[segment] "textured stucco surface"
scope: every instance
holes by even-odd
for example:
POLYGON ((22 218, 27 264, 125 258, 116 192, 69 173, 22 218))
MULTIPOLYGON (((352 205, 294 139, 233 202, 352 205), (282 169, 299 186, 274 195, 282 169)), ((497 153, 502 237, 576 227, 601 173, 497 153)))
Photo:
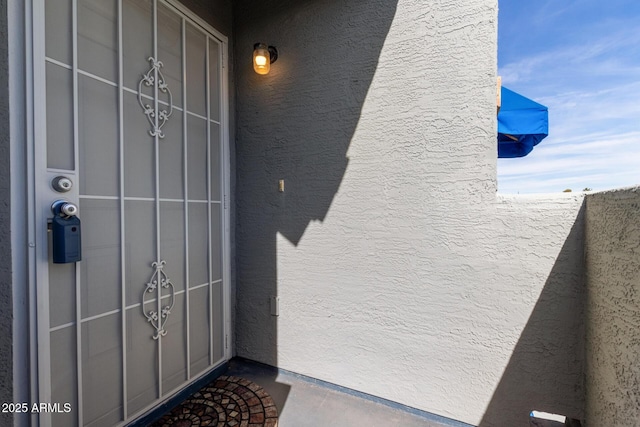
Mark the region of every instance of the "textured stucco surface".
POLYGON ((583 306, 583 261, 582 196, 566 195, 525 198, 496 196, 495 96, 497 1, 489 0, 429 2, 414 0, 303 0, 236 1, 234 20, 237 94, 237 354, 462 421, 483 426, 527 426, 531 408, 582 418, 583 306), (251 48, 256 41, 278 46, 280 56, 268 76, 257 76, 251 69, 251 48), (270 316, 269 296, 280 296, 280 317, 270 316), (278 179, 285 179, 285 193, 277 192, 278 179))
POLYGON ((586 419, 588 427, 605 426, 637 426, 640 419, 640 187, 587 195, 586 208, 586 225, 587 305, 586 419))
POLYGON ((529 410, 537 410, 564 415, 581 420, 584 414, 584 387, 583 383, 584 351, 584 215, 583 196, 541 195, 537 196, 498 196, 496 214, 492 232, 494 237, 486 236, 487 253, 479 263, 486 262, 492 276, 486 284, 487 295, 477 295, 478 300, 469 312, 469 316, 488 316, 484 325, 474 320, 471 326, 489 329, 493 337, 493 349, 487 351, 487 375, 493 375, 493 370, 506 353, 509 358, 480 425, 485 426, 527 426, 529 410), (491 302, 494 313, 488 312, 482 304, 483 297, 491 302))
MULTIPOLYGON (((8 36, 7 17, 7 0, 0 0, 0 208, 2 212, 0 216, 0 314, 0 366, 0 402, 13 402, 13 372, 12 331, 13 321, 12 316, 13 310, 12 281, 11 230, 10 201, 11 194, 10 157, 9 84, 8 36)), ((12 425, 12 413, 0 413, 0 425, 12 425)))

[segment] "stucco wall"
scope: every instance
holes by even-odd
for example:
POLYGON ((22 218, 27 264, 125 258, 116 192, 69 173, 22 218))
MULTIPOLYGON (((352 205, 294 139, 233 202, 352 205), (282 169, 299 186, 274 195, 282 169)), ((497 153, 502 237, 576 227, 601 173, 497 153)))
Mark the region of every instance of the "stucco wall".
MULTIPOLYGON (((13 384, 12 317, 13 312, 12 281, 11 228, 10 202, 11 198, 10 154, 9 75, 9 61, 7 15, 7 4, 6 0, 0 0, 0 7, 0 209, 2 213, 0 217, 0 314, 0 366, 0 402, 13 402, 13 384)), ((11 425, 12 413, 0 413, 0 425, 11 425)))
POLYGON ((587 325, 586 416, 589 427, 604 426, 637 426, 640 416, 640 187, 630 189, 613 191, 589 195, 586 202, 586 255, 588 292, 586 321, 587 325))
POLYGON ((234 17, 237 95, 237 354, 472 424, 487 426, 527 426, 531 408, 582 417, 582 196, 523 198, 496 197, 495 97, 497 1, 491 0, 430 2, 415 0, 246 0, 237 2, 234 17), (277 46, 280 55, 269 76, 259 76, 251 70, 251 50, 256 41, 277 46), (280 317, 270 316, 269 296, 280 297, 280 317), (278 192, 278 179, 285 179, 285 193, 278 192))
POLYGON ((476 300, 466 304, 470 321, 470 335, 487 334, 491 337, 478 351, 485 356, 483 366, 486 371, 482 378, 488 386, 498 371, 500 377, 479 426, 528 426, 528 412, 535 410, 565 415, 577 419, 584 418, 584 387, 583 380, 584 358, 584 216, 583 195, 498 196, 495 220, 492 224, 492 231, 483 242, 487 248, 480 262, 491 270, 489 280, 483 284, 485 294, 477 293, 476 300), (503 365, 506 355, 509 363, 503 365))

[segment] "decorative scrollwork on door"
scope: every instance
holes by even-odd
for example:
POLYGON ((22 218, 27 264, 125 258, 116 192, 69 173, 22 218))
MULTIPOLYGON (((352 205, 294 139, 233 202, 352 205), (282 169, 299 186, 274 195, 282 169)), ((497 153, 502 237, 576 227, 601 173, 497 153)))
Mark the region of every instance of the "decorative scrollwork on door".
POLYGON ((163 63, 150 56, 148 59, 152 67, 143 75, 138 86, 138 101, 152 128, 149 132, 150 135, 155 137, 164 138, 164 134, 161 130, 173 112, 172 95, 169 89, 164 76, 161 71, 163 63), (143 85, 147 87, 157 87, 159 96, 160 93, 166 94, 168 99, 168 109, 161 109, 158 104, 158 111, 150 105, 143 102, 142 87, 143 85))
POLYGON ((167 321, 175 302, 175 290, 173 285, 164 271, 164 267, 167 261, 162 260, 158 262, 153 262, 151 266, 155 269, 143 293, 142 304, 142 311, 148 322, 151 323, 155 330, 155 334, 151 337, 155 340, 166 335, 165 325, 167 321), (147 301, 147 295, 157 293, 155 302, 158 311, 155 310, 145 311, 145 305, 152 303, 147 301), (162 289, 170 289, 169 304, 162 306, 162 289))

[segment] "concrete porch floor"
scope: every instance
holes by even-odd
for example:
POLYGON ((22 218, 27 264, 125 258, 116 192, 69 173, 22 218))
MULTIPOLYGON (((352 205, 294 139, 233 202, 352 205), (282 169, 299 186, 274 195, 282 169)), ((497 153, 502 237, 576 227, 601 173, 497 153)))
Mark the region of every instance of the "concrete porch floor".
POLYGON ((278 410, 278 427, 383 427, 395 426, 412 427, 465 427, 469 425, 463 423, 405 408, 384 400, 366 396, 359 393, 307 377, 243 359, 233 359, 225 375, 241 377, 254 382, 270 394, 278 410))
MULTIPOLYGON (((230 361, 226 369, 218 372, 219 377, 196 387, 180 404, 168 406, 170 410, 150 425, 154 427, 187 427, 191 426, 242 427, 414 427, 473 427, 468 424, 432 414, 322 381, 248 360, 236 358, 230 361)), ((141 420, 136 426, 149 425, 147 421, 141 420)))

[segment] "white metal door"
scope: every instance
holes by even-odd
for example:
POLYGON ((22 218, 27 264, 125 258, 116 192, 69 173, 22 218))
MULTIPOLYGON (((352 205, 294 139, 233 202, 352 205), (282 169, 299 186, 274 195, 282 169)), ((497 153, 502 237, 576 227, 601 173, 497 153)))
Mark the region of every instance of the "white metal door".
POLYGON ((33 219, 38 237, 35 267, 37 285, 38 401, 59 404, 56 411, 39 413, 40 424, 59 426, 111 426, 123 424, 155 406, 229 358, 226 342, 229 325, 228 210, 225 202, 228 191, 228 150, 226 71, 227 40, 174 1, 159 0, 33 0, 34 206, 33 219), (50 206, 58 198, 77 204, 82 225, 82 262, 55 265, 51 260, 52 233, 47 232, 47 220, 53 216, 50 206), (60 175, 72 180, 72 190, 61 194, 50 183, 60 175))

